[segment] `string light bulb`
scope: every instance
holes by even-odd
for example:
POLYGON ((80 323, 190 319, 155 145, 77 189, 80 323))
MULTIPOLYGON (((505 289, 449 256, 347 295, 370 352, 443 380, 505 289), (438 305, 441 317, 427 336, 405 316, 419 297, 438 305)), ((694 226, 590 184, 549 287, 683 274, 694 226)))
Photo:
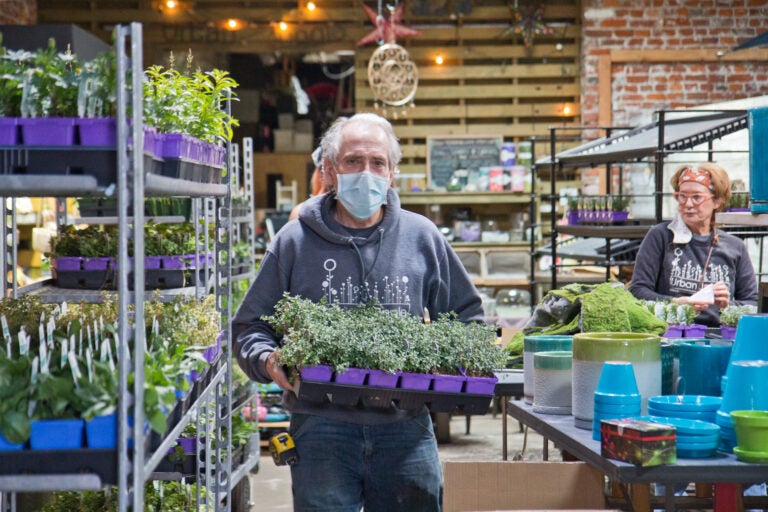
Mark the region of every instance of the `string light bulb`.
POLYGON ((316 8, 317 7, 315 3, 313 1, 309 1, 308 3, 307 1, 306 7, 308 11, 313 12, 316 8))
POLYGON ((444 63, 444 59, 442 55, 440 54, 438 54, 435 58, 435 62, 437 65, 441 65, 444 63))
POLYGON ((232 18, 231 18, 226 21, 226 28, 229 30, 233 31, 238 30, 241 28, 241 24, 239 20, 232 18))
POLYGON ((570 116, 572 112, 572 110, 570 104, 566 103, 563 106, 563 111, 562 109, 563 116, 570 116))
POLYGON ((286 22, 282 21, 278 24, 279 29, 283 32, 287 31, 288 27, 288 25, 286 22))
POLYGON ((165 4, 166 8, 173 10, 174 9, 178 6, 177 2, 174 0, 166 0, 165 4))

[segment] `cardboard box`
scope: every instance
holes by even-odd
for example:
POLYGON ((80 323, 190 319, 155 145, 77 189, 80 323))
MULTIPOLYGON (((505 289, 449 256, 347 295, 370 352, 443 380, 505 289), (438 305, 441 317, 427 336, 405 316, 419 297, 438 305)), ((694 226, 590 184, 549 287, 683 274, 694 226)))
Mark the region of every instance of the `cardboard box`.
POLYGON ((308 133, 294 132, 293 137, 294 149, 295 151, 312 152, 314 148, 313 149, 314 138, 312 134, 308 133))
POLYGON ((444 463, 444 512, 483 511, 507 509, 605 509, 604 476, 583 462, 457 462, 449 461, 444 463))
POLYGON ((601 421, 601 454, 605 457, 628 462, 642 466, 654 466, 668 464, 674 464, 676 460, 676 432, 673 426, 627 418, 625 419, 605 420, 601 421))
POLYGON ((294 135, 293 130, 277 129, 273 131, 274 141, 274 152, 289 152, 293 151, 294 143, 293 139, 294 135))

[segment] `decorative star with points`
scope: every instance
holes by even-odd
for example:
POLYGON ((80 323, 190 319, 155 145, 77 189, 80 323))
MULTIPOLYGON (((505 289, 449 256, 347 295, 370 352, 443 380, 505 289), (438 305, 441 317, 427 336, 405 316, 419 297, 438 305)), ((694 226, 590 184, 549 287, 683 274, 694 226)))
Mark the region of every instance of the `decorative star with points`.
POLYGON ((390 13, 389 17, 385 18, 366 5, 362 4, 363 9, 365 10, 370 20, 376 28, 356 43, 359 47, 372 42, 383 43, 395 43, 398 37, 407 37, 420 35, 419 31, 400 25, 405 5, 405 3, 400 3, 395 7, 387 6, 390 13))

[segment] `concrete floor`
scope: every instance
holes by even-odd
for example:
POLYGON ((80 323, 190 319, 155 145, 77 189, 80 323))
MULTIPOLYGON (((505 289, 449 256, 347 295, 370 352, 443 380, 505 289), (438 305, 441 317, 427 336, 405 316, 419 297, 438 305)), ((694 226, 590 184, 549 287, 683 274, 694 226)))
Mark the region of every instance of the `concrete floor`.
MULTIPOLYGON (((450 421, 451 442, 439 444, 439 454, 441 461, 502 461, 502 425, 501 414, 489 414, 481 416, 471 416, 470 434, 465 433, 465 416, 454 416, 450 421)), ((268 452, 263 451, 260 461, 258 474, 250 475, 251 491, 251 512, 267 512, 292 511, 292 505, 290 471, 287 466, 275 466, 268 452)), ((524 433, 520 432, 518 423, 510 418, 508 422, 508 460, 542 460, 543 438, 530 429, 526 442, 524 433)), ((551 443, 549 449, 549 460, 559 460, 560 454, 551 443)))

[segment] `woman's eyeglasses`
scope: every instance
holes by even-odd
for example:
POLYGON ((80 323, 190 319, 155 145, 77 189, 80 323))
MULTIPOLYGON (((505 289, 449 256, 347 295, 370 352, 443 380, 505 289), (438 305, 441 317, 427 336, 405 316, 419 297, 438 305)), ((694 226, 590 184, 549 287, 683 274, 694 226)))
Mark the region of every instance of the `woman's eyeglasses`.
POLYGON ((685 205, 690 200, 694 206, 698 206, 705 201, 714 197, 712 194, 688 194, 677 192, 672 195, 680 205, 685 205))

